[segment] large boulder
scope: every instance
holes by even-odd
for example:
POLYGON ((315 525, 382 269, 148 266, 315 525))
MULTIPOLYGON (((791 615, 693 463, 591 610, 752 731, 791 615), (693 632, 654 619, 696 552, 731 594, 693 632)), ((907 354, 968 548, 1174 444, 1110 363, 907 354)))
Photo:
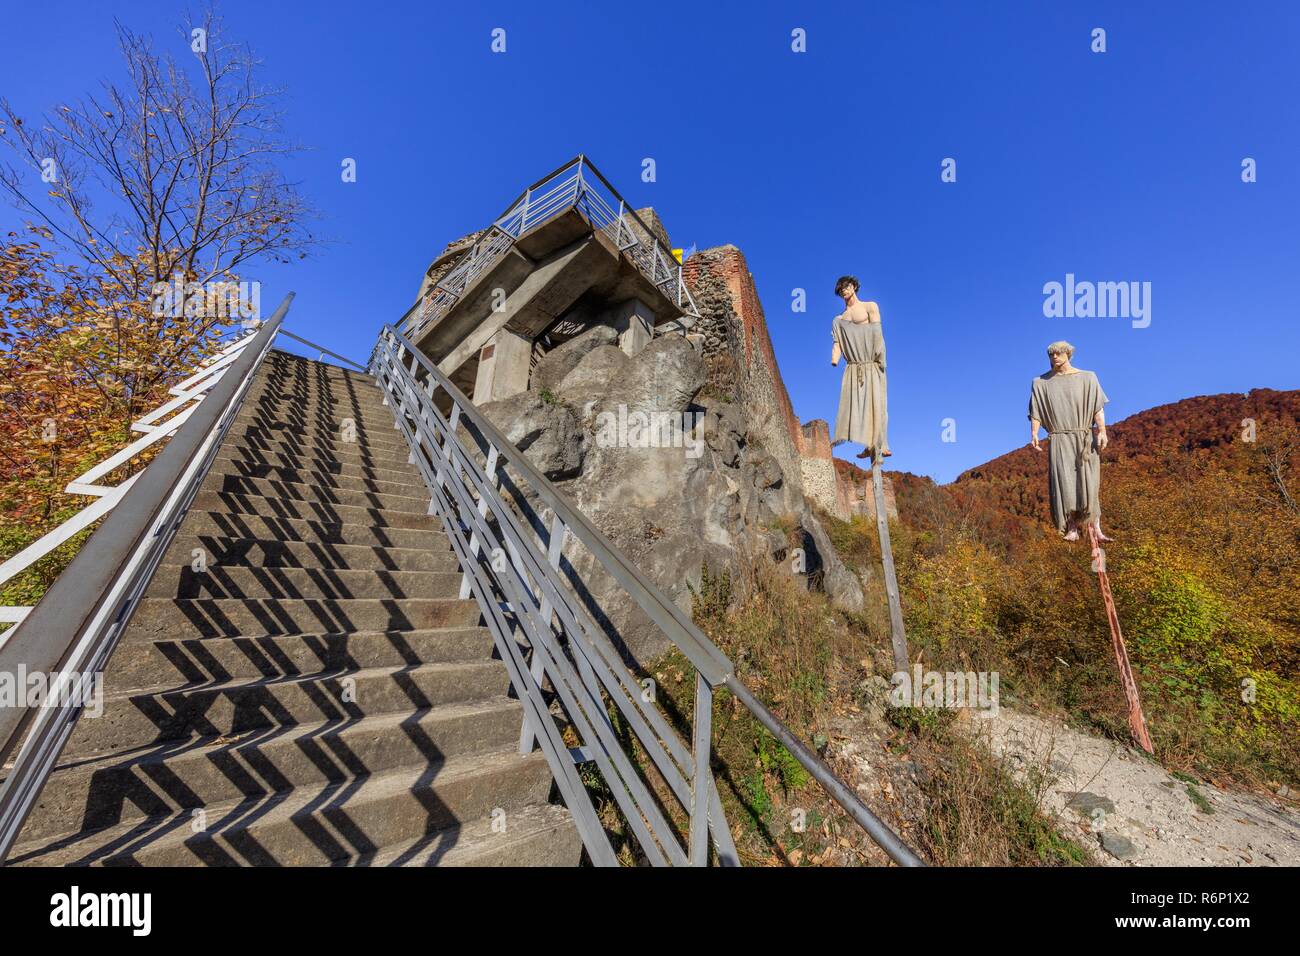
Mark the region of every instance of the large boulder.
POLYGON ((683 336, 665 335, 657 338, 644 348, 613 383, 599 405, 601 410, 616 411, 621 406, 626 406, 627 410, 662 413, 678 413, 686 411, 703 385, 706 377, 706 366, 702 355, 683 336))
MULTIPOLYGON (((698 589, 704 567, 734 569, 740 549, 738 530, 738 486, 717 471, 708 457, 692 458, 681 448, 633 448, 593 444, 582 474, 562 487, 580 509, 633 562, 641 573, 688 615, 691 610, 694 589, 698 589)), ((625 654, 646 663, 669 649, 666 638, 616 580, 575 540, 565 548, 565 557, 584 582, 591 606, 596 607, 625 654)))
POLYGON ((563 379, 588 353, 602 345, 610 345, 617 341, 618 333, 613 327, 606 325, 596 325, 571 339, 554 348, 543 356, 531 373, 530 384, 532 388, 555 390, 563 379))
POLYGON ((854 613, 861 612, 866 604, 861 583, 857 577, 840 559, 823 527, 811 510, 806 508, 800 517, 800 526, 803 536, 809 578, 818 582, 833 605, 841 610, 854 613))
POLYGON ((745 439, 745 423, 736 406, 723 402, 704 403, 702 430, 702 438, 710 449, 717 454, 721 464, 729 468, 734 467, 738 464, 745 439))
POLYGON ((624 373, 630 359, 619 347, 612 345, 600 345, 581 357, 577 364, 556 385, 556 393, 567 403, 583 414, 607 391, 613 381, 624 373))
POLYGON ((571 408, 542 394, 541 389, 531 389, 499 401, 480 405, 480 410, 525 456, 536 467, 552 480, 572 478, 582 470, 584 455, 583 434, 576 416, 571 408))
MULTIPOLYGON (((660 336, 631 358, 614 345, 614 330, 597 326, 549 353, 533 372, 533 388, 482 409, 542 472, 560 483, 560 490, 641 572, 684 612, 689 613, 704 570, 743 576, 754 559, 788 563, 793 547, 803 549, 806 587, 823 589, 836 607, 857 612, 864 606, 861 584, 837 556, 826 533, 775 456, 764 449, 739 406, 698 395, 706 379, 706 365, 698 348, 681 336, 660 336), (631 419, 646 416, 673 423, 675 442, 633 439, 631 419)), ((629 659, 647 663, 668 650, 666 637, 616 579, 571 535, 563 552, 592 614, 629 659)), ((550 524, 546 509, 535 499, 529 508, 539 531, 550 524)))

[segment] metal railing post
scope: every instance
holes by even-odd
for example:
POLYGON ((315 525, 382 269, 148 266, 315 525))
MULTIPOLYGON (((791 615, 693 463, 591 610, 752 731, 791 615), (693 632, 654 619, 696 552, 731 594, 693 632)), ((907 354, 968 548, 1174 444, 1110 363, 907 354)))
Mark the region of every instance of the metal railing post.
MULTIPOLYGON (((565 537, 567 532, 562 518, 556 513, 551 521, 547 555, 547 561, 552 569, 558 570, 565 537)), ((519 748, 521 753, 531 753, 535 740, 535 732, 525 715, 520 737, 519 748)), ((531 680, 540 687, 544 674, 544 657, 534 649, 529 671, 531 680)), ((549 597, 544 595, 540 597, 539 616, 544 625, 549 625, 552 613, 549 597)))
MULTIPOLYGON (((484 471, 484 475, 494 487, 497 479, 496 472, 499 451, 494 443, 490 444, 484 471)), ((460 599, 464 600, 469 597, 470 591, 469 569, 465 569, 460 590, 460 599)), ((471 534, 469 546, 472 558, 477 558, 480 551, 480 544, 477 531, 471 534)), ((486 517, 488 506, 487 498, 480 497, 478 508, 480 518, 486 517)))
MULTIPOLYGON (((449 419, 449 437, 443 440, 448 443, 453 439, 459 424, 461 408, 458 402, 453 407, 449 419)), ((435 479, 440 486, 445 484, 448 476, 444 473, 443 464, 439 463, 435 472, 435 479)), ((449 456, 446 457, 450 460, 449 456)))
POLYGON ((703 675, 697 672, 695 699, 693 745, 694 764, 691 785, 691 802, 689 824, 689 852, 691 864, 695 866, 707 866, 708 854, 709 810, 710 785, 712 780, 710 763, 711 749, 712 688, 708 684, 703 675))

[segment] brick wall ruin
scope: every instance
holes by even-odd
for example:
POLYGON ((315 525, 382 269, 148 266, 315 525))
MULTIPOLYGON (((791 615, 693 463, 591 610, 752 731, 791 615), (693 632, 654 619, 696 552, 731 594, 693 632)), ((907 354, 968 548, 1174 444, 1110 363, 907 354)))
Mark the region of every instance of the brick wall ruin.
POLYGON ((801 430, 779 370, 766 325, 765 316, 743 253, 731 244, 696 252, 684 264, 683 277, 702 318, 691 331, 700 335, 712 370, 731 362, 730 383, 735 400, 744 407, 756 438, 779 463, 791 488, 802 493, 801 430))
MULTIPOLYGON (((875 518, 875 506, 870 473, 832 457, 829 424, 819 418, 800 425, 779 370, 761 305, 743 253, 735 246, 725 245, 697 252, 684 263, 684 277, 701 317, 691 331, 700 335, 710 367, 710 387, 743 405, 764 447, 777 458, 792 484, 829 514, 844 520, 859 515, 875 518)), ((891 481, 886 477, 884 481, 887 514, 896 518, 891 481)))

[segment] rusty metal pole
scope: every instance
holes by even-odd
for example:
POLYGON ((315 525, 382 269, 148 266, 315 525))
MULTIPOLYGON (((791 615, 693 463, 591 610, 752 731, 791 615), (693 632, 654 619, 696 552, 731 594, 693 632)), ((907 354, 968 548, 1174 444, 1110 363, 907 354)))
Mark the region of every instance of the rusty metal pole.
POLYGON ((894 661, 896 672, 907 673, 910 667, 910 658, 907 645, 899 593, 892 554, 879 459, 873 455, 872 464, 872 476, 877 524, 886 588, 888 596, 894 661))
POLYGON ((1105 565, 1105 553, 1098 540, 1096 527, 1090 522, 1087 527, 1092 552, 1093 568, 1097 574, 1110 628, 1113 646, 1128 706, 1128 720, 1132 736, 1146 753, 1153 753, 1153 747, 1148 731, 1140 700, 1138 688, 1131 668, 1117 613, 1112 596, 1105 565))

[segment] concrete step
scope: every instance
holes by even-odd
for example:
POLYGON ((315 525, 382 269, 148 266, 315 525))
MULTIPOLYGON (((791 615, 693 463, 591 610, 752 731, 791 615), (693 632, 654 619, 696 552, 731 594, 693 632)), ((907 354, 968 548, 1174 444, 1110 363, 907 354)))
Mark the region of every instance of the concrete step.
POLYGON ((398 631, 370 631, 177 640, 123 641, 112 657, 113 688, 125 692, 168 686, 287 677, 345 670, 381 668, 491 659, 495 642, 485 626, 398 631))
POLYGON ((315 571, 347 570, 357 568, 409 572, 421 571, 452 572, 458 569, 458 562, 442 532, 428 533, 429 548, 406 548, 244 538, 235 539, 208 535, 198 536, 182 532, 172 543, 161 562, 164 567, 192 567, 200 555, 208 568, 252 567, 261 568, 300 568, 315 571))
POLYGON ((393 427, 393 420, 379 424, 359 421, 346 415, 334 418, 312 416, 308 419, 288 414, 280 409, 247 409, 239 412, 231 429, 253 427, 273 433, 283 434, 287 440, 303 443, 311 441, 324 441, 346 444, 357 444, 367 447, 372 444, 408 446, 401 432, 393 427))
POLYGON ((379 391, 372 377, 355 373, 350 375, 305 375, 297 369, 271 365, 263 368, 263 380, 266 384, 303 386, 321 389, 333 389, 342 392, 353 392, 370 395, 379 391))
POLYGON ((232 454, 238 450, 254 460, 261 460, 258 456, 247 455, 250 450, 293 455, 298 457, 323 461, 366 465, 379 468, 409 466, 409 447, 405 450, 397 446, 379 445, 373 448, 359 443, 335 443, 311 440, 300 440, 302 436, 250 427, 234 426, 227 436, 222 450, 232 454))
POLYGON ((301 454, 322 458, 344 460, 357 457, 368 457, 386 460, 407 461, 410 449, 404 441, 399 444, 396 440, 378 441, 342 441, 338 436, 321 434, 306 434, 282 428, 276 429, 254 424, 243 424, 236 422, 231 426, 226 438, 226 445, 264 447, 269 443, 285 445, 301 454))
POLYGON ((363 417, 381 423, 386 419, 390 426, 394 416, 389 406, 384 403, 384 394, 377 390, 363 394, 345 391, 321 391, 311 387, 281 386, 255 382, 245 397, 244 406, 273 409, 291 407, 304 414, 327 416, 363 417))
POLYGON ((228 511, 222 503, 217 501, 218 511, 198 509, 189 512, 180 531, 181 535, 211 536, 226 538, 264 540, 269 539, 325 545, 351 545, 367 547, 417 549, 441 553, 448 547, 445 535, 441 530, 370 526, 356 523, 343 524, 328 520, 283 518, 272 514, 239 514, 228 511))
POLYGON ((145 596, 152 598, 247 598, 336 599, 420 599, 457 597, 462 576, 459 572, 437 572, 339 569, 227 567, 209 564, 203 572, 188 566, 159 568, 150 582, 145 596))
POLYGON ((540 752, 528 755, 504 751, 493 754, 453 759, 436 768, 401 769, 325 787, 302 787, 286 794, 207 806, 204 812, 206 828, 196 833, 191 811, 134 825, 126 823, 12 856, 10 861, 21 865, 239 865, 284 866, 321 865, 379 852, 391 844, 414 840, 453 825, 487 818, 495 811, 504 811, 508 830, 510 811, 544 803, 552 779, 540 752))
POLYGON ((330 375, 321 376, 302 374, 296 370, 276 367, 264 368, 254 384, 259 386, 286 389, 314 389, 321 392, 356 396, 363 400, 369 400, 378 395, 383 395, 381 390, 369 376, 353 377, 330 375))
POLYGON ((417 468, 412 463, 391 461, 378 464, 354 459, 346 461, 307 457, 290 449, 282 449, 274 451, 230 444, 220 448, 215 463, 234 462, 245 468, 254 466, 290 469, 343 477, 422 484, 417 468))
POLYGON ((311 423, 286 420, 279 412, 269 413, 250 410, 238 413, 229 434, 245 433, 250 429, 281 437, 285 440, 305 444, 356 445, 373 450, 381 446, 401 447, 405 453, 409 452, 409 446, 400 432, 392 427, 392 421, 382 426, 372 426, 353 422, 354 433, 350 440, 344 434, 342 424, 337 422, 311 423))
POLYGON ((385 406, 369 407, 363 410, 346 408, 323 408, 304 404, 296 396, 276 399, 267 398, 246 401, 237 414, 237 418, 265 418, 301 427, 311 425, 335 431, 346 421, 350 419, 359 432, 369 430, 382 433, 396 434, 394 414, 385 406))
POLYGON ((213 463, 209 475, 227 475, 317 486, 330 489, 371 492, 411 497, 428 497, 429 493, 413 466, 409 475, 399 473, 395 470, 386 473, 386 477, 367 476, 358 468, 351 468, 347 471, 326 472, 309 468, 300 468, 219 456, 213 463))
POLYGON ((341 505, 221 491, 199 491, 195 497, 193 507, 200 510, 238 515, 251 515, 282 519, 299 520, 342 525, 354 524, 372 528, 434 530, 442 528, 440 522, 435 518, 426 514, 393 511, 382 508, 341 505))
POLYGON ((438 766, 451 759, 471 754, 500 751, 518 742, 523 706, 505 696, 474 702, 443 705, 410 713, 384 714, 366 718, 254 730, 229 740, 201 740, 182 750, 169 743, 129 753, 63 763, 54 772, 30 814, 23 830, 24 842, 36 842, 211 805, 285 792, 301 786, 320 787, 402 767, 438 766))
POLYGON ((411 496, 400 494, 348 489, 334 489, 319 485, 235 476, 219 473, 210 473, 201 486, 201 490, 241 494, 324 504, 379 509, 428 516, 429 494, 411 496))
POLYGON ((319 363, 294 357, 287 360, 269 354, 260 371, 268 376, 287 377, 312 381, 344 382, 361 386, 374 386, 374 379, 366 372, 336 365, 319 363))
POLYGON ((298 675, 273 679, 236 680, 213 685, 158 688, 151 691, 106 691, 101 714, 79 720, 63 754, 67 760, 152 746, 169 740, 188 747, 195 739, 236 735, 261 728, 290 726, 327 721, 355 720, 376 714, 403 713, 446 704, 470 702, 505 695, 510 684, 505 666, 498 660, 448 662, 298 675))
POLYGON ((327 378, 333 380, 342 380, 373 385, 374 381, 368 372, 328 362, 322 362, 278 351, 269 352, 262 370, 279 374, 287 374, 314 379, 327 378))
POLYGON ((387 846, 376 852, 352 857, 334 864, 339 866, 466 867, 576 867, 580 862, 582 851, 581 840, 568 809, 556 804, 529 805, 509 815, 505 829, 494 827, 491 818, 436 832, 416 840, 387 846))
POLYGON ((476 601, 451 598, 349 599, 306 599, 242 598, 192 599, 145 598, 132 618, 123 639, 156 640, 330 632, 422 630, 432 628, 478 626, 480 614, 476 601))

